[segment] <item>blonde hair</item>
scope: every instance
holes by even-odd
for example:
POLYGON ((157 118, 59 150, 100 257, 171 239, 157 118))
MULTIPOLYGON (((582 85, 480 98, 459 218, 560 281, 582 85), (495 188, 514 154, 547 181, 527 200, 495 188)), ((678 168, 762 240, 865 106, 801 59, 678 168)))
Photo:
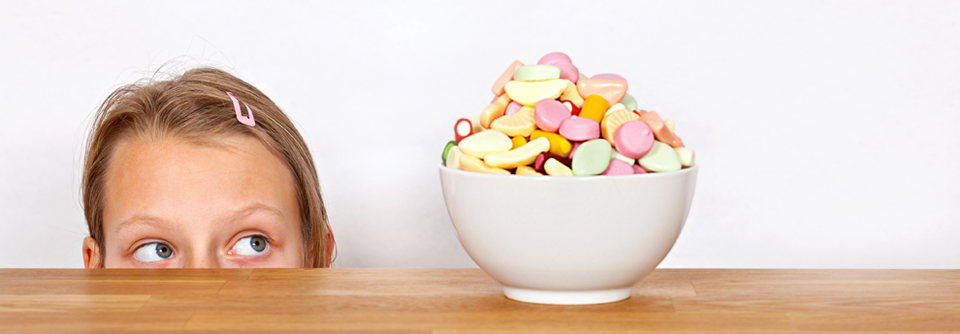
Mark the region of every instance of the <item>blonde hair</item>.
POLYGON ((82 183, 83 208, 90 235, 99 246, 101 259, 105 258, 103 215, 106 173, 115 147, 123 140, 130 137, 157 138, 171 136, 197 142, 205 142, 222 135, 239 134, 252 136, 258 139, 270 150, 280 157, 292 174, 299 203, 301 232, 304 245, 303 267, 330 267, 334 243, 320 190, 319 181, 311 154, 296 128, 278 106, 254 86, 224 71, 211 68, 196 68, 169 80, 142 82, 125 86, 114 91, 100 106, 95 116, 87 144, 82 183), (226 92, 230 92, 249 107, 256 119, 256 126, 251 127, 240 123, 236 118, 232 101, 226 92))

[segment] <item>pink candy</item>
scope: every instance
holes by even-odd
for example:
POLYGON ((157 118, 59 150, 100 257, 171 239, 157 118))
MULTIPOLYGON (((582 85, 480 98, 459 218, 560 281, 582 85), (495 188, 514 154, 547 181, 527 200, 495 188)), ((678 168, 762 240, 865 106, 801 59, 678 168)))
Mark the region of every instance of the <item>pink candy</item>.
POLYGON ((644 174, 649 173, 638 164, 632 166, 633 170, 634 170, 634 174, 644 174))
POLYGON ((510 115, 514 114, 522 108, 522 105, 514 101, 511 101, 508 105, 505 111, 504 115, 510 115))
POLYGON ((534 118, 537 126, 544 131, 551 132, 557 132, 563 121, 570 117, 570 112, 564 104, 556 100, 548 100, 544 99, 536 104, 534 110, 534 118))
POLYGON ((647 124, 638 120, 633 120, 622 124, 616 131, 614 137, 614 142, 616 150, 622 155, 632 159, 639 159, 649 152, 652 147, 655 140, 653 133, 647 124))
POLYGON ((545 55, 539 60, 537 64, 544 65, 553 65, 565 63, 573 63, 569 56, 561 52, 552 52, 545 55))
POLYGON ((607 168, 601 175, 626 175, 635 174, 634 168, 629 164, 623 161, 614 159, 610 161, 610 162, 607 168))
POLYGON ((619 75, 610 73, 605 73, 601 74, 597 74, 591 77, 591 79, 611 80, 620 81, 626 81, 626 79, 619 75))
POLYGON ((600 128, 598 123, 590 119, 576 116, 571 116, 563 121, 559 129, 559 134, 571 141, 584 141, 599 138, 600 136, 600 128))

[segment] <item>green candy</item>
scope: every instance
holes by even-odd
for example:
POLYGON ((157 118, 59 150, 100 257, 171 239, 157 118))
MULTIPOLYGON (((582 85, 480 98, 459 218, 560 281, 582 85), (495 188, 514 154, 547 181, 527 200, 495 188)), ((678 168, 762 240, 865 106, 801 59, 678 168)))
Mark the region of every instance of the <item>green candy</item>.
POLYGON ((650 172, 663 172, 681 170, 681 162, 675 150, 670 146, 659 141, 655 141, 650 151, 638 160, 638 163, 646 170, 650 172))
POLYGON ((526 66, 521 66, 514 71, 514 81, 540 81, 558 79, 560 78, 560 70, 558 67, 549 65, 530 65, 526 66))
POLYGON ((634 97, 627 93, 624 96, 620 101, 620 103, 624 105, 628 111, 638 110, 637 109, 637 103, 634 97))
POLYGON ((577 176, 584 175, 597 175, 603 173, 607 168, 610 162, 612 151, 611 146, 607 140, 601 138, 587 141, 581 144, 576 150, 572 159, 572 166, 573 174, 577 176))
POLYGON ((446 146, 443 151, 442 156, 442 161, 445 166, 446 164, 447 158, 449 153, 452 148, 456 146, 456 145, 455 141, 451 140, 446 145, 446 146))

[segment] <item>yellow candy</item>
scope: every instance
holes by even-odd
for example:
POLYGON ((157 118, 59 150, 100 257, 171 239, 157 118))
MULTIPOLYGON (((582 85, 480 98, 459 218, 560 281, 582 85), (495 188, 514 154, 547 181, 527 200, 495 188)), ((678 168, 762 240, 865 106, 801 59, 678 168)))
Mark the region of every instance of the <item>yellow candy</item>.
POLYGON ((587 118, 593 120, 599 124, 602 120, 608 107, 607 101, 599 95, 593 94, 586 97, 584 101, 583 106, 580 110, 579 117, 587 118))
POLYGON ((527 143, 526 139, 522 136, 515 136, 511 138, 512 143, 512 147, 511 150, 517 149, 518 148, 526 144, 527 143))
POLYGON ((519 148, 505 152, 487 154, 484 159, 484 163, 489 166, 499 168, 515 168, 522 165, 528 165, 534 162, 540 154, 547 151, 550 146, 549 141, 545 138, 539 138, 528 143, 519 148))
POLYGON ((511 99, 523 105, 533 107, 538 102, 545 99, 557 99, 567 88, 569 81, 564 79, 554 79, 550 80, 529 82, 519 81, 510 81, 505 86, 506 95, 511 99))
POLYGON ((515 113, 515 114, 503 116, 498 118, 490 124, 491 129, 499 130, 501 132, 509 136, 529 136, 531 132, 536 129, 536 124, 534 118, 534 108, 525 106, 515 113))
POLYGON ((484 162, 477 158, 469 155, 463 155, 460 159, 460 164, 462 169, 466 171, 485 173, 494 174, 505 174, 507 175, 512 174, 508 171, 500 168, 498 168, 487 166, 484 162))
POLYGON ((663 121, 663 122, 668 129, 669 129, 671 133, 675 132, 674 129, 675 129, 675 125, 674 121, 671 120, 673 119, 667 119, 663 121))
POLYGON ((554 158, 550 158, 545 162, 544 167, 545 172, 549 175, 554 176, 573 176, 572 170, 568 167, 554 158))
POLYGON ((629 121, 636 120, 640 120, 639 116, 631 111, 627 111, 626 109, 619 109, 610 113, 604 117, 600 124, 601 136, 613 145, 615 145, 614 140, 614 136, 617 129, 623 124, 629 121))
POLYGON ((512 146, 512 141, 508 136, 499 131, 493 130, 487 130, 472 135, 462 139, 458 145, 460 151, 466 155, 483 158, 486 154, 509 151, 512 146))
POLYGON ((506 93, 498 97, 489 105, 481 112, 480 119, 480 123, 483 128, 489 129, 492 122, 503 115, 508 105, 511 101, 510 97, 506 93))
POLYGON ((534 130, 530 136, 531 140, 534 140, 538 138, 546 138, 550 143, 550 147, 549 152, 553 155, 561 157, 568 157, 572 149, 572 144, 565 138, 559 134, 547 132, 540 130, 534 130))
POLYGON ((559 99, 561 101, 569 100, 570 101, 579 108, 581 108, 584 102, 584 99, 580 95, 577 89, 577 86, 573 82, 567 81, 568 83, 567 87, 561 95, 559 99))
POLYGON ((515 172, 516 175, 522 175, 537 176, 541 176, 544 175, 538 172, 533 168, 528 166, 518 166, 515 172))
POLYGON ((480 118, 480 116, 473 116, 468 119, 471 123, 473 128, 472 129, 472 133, 477 133, 482 131, 486 129, 481 125, 480 118))

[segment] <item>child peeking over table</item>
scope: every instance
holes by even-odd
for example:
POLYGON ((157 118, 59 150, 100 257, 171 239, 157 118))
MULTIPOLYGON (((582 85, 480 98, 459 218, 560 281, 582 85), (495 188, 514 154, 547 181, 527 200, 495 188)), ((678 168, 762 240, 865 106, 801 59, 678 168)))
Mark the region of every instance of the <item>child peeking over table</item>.
POLYGON ((83 208, 90 235, 83 242, 84 265, 88 268, 164 268, 329 267, 334 244, 312 157, 297 129, 278 106, 257 88, 223 71, 209 68, 192 69, 171 80, 140 82, 117 89, 99 106, 87 143, 82 183, 83 208))

